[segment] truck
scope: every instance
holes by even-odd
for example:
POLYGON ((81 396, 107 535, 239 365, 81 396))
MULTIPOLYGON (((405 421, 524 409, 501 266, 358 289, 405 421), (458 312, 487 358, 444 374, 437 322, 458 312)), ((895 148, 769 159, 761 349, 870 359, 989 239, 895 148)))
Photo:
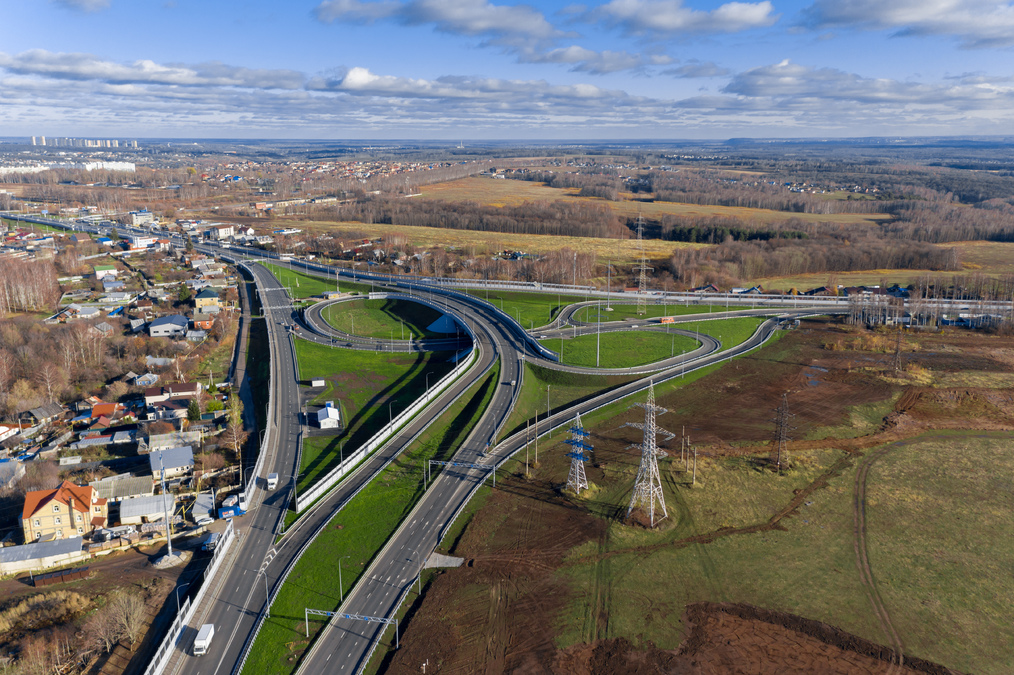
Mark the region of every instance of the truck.
POLYGON ((202 550, 207 551, 213 551, 217 546, 221 537, 221 533, 217 532, 211 532, 202 545, 202 550))
POLYGON ((278 473, 270 473, 267 477, 267 490, 273 490, 277 487, 278 481, 278 473))
POLYGON ((215 629, 214 624, 209 623, 201 626, 195 639, 193 645, 193 654, 197 656, 206 654, 213 638, 215 629))

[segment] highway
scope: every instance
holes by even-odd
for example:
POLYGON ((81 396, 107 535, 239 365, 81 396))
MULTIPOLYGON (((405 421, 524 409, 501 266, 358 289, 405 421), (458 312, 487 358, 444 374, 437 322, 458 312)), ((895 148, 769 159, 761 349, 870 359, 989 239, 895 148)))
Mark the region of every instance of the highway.
MULTIPOLYGON (((356 278, 385 282, 407 292, 425 295, 472 328, 479 342, 481 361, 367 463, 345 479, 286 534, 268 568, 266 579, 273 587, 305 545, 343 505, 353 491, 374 476, 386 462, 410 443, 414 433, 444 410, 453 396, 471 385, 498 357, 501 361, 500 381, 517 386, 499 385, 487 410, 453 459, 458 462, 480 464, 483 468, 448 469, 438 474, 432 484, 344 602, 340 614, 379 617, 392 617, 444 530, 477 486, 498 464, 529 442, 524 433, 496 442, 521 386, 523 360, 577 372, 603 372, 561 365, 526 330, 501 311, 478 298, 460 292, 461 283, 359 273, 356 278)), ((213 581, 215 602, 191 627, 213 621, 219 630, 211 652, 199 662, 189 657, 179 660, 173 672, 198 673, 229 673, 240 663, 266 599, 262 580, 257 576, 292 488, 299 428, 296 370, 286 326, 300 321, 284 291, 264 268, 251 264, 266 310, 270 337, 275 346, 275 431, 278 441, 270 445, 274 454, 265 466, 290 479, 239 522, 242 538, 234 545, 233 560, 213 581)), ((386 625, 335 616, 317 638, 297 672, 306 673, 357 673, 365 666, 386 625)), ((769 339, 780 319, 768 319, 748 342, 723 351, 712 337, 693 353, 642 369, 618 369, 610 372, 651 373, 655 384, 741 354, 769 339)), ((577 412, 585 413, 648 387, 648 378, 643 378, 552 415, 540 432, 566 424, 577 412)), ((795 310, 769 308, 742 313, 781 313, 783 319, 806 314, 848 311, 848 303, 838 298, 806 299, 807 310, 800 299, 792 298, 801 305, 795 310)), ((336 337, 315 325, 319 316, 309 313, 299 336, 329 344, 336 337)), ((249 249, 220 249, 202 244, 201 249, 238 259, 258 253, 249 249)), ((730 298, 723 293, 714 304, 776 302, 769 298, 730 298)), ((632 323, 610 322, 617 325, 602 324, 601 330, 630 330, 632 323)), ((299 263, 310 271, 336 270, 315 263, 299 263)), ((577 326, 577 334, 600 330, 597 324, 577 326)), ((714 314, 680 317, 686 321, 720 318, 714 314)), ((499 288, 531 291, 545 289, 503 284, 499 288)), ((605 294, 581 289, 581 293, 595 298, 605 294)), ((187 648, 193 633, 185 635, 180 647, 187 648)), ((556 325, 572 320, 572 309, 556 325)), ((548 335, 553 328, 548 326, 534 332, 548 335)), ((681 293, 677 300, 690 302, 690 296, 681 293)), ((691 296, 696 302, 709 299, 705 296, 691 296)), ((674 293, 664 297, 675 305, 674 293)))

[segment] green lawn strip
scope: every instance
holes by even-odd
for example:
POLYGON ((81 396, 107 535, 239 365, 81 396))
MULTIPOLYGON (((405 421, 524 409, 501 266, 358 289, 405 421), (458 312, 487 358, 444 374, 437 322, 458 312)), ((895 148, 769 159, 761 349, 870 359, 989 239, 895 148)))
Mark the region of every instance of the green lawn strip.
POLYGON ((739 318, 719 319, 705 321, 682 323, 677 326, 680 330, 695 331, 720 339, 723 350, 730 348, 743 342, 750 338, 761 324, 768 319, 761 317, 737 317, 739 318))
POLYGON ((305 437, 297 490, 303 492, 339 463, 342 446, 346 456, 368 441, 394 417, 425 393, 427 375, 431 387, 453 369, 455 364, 449 361, 454 352, 393 353, 338 349, 302 340, 295 340, 300 380, 305 381, 315 378, 324 378, 328 384, 327 389, 313 400, 316 405, 331 400, 341 407, 344 429, 338 435, 322 437, 305 437))
MULTIPOLYGON (((294 671, 301 653, 310 643, 305 636, 304 607, 333 611, 339 606, 341 594, 348 592, 423 494, 423 467, 428 459, 448 459, 464 439, 481 416, 498 384, 498 366, 446 410, 415 443, 347 504, 317 537, 298 561, 273 602, 270 618, 266 619, 251 649, 243 673, 286 674, 294 671), (342 564, 342 587, 339 591, 336 566, 342 564)), ((310 621, 311 640, 324 625, 323 621, 310 621)))
POLYGON ((339 276, 337 290, 334 278, 328 280, 322 276, 312 275, 292 269, 286 266, 262 261, 261 264, 275 275, 281 286, 290 289, 290 297, 297 298, 305 298, 321 295, 326 292, 332 292, 339 290, 343 293, 357 292, 363 294, 370 293, 373 287, 369 284, 364 284, 348 281, 339 276))
POLYGON ((1014 527, 1010 478, 1014 470, 1014 456, 1010 452, 1010 432, 946 432, 928 434, 896 444, 869 469, 866 494, 867 542, 870 564, 882 598, 907 653, 968 673, 1010 673, 1014 628, 1010 620, 1010 608, 1014 603, 1014 550, 1007 535, 1014 527))
POLYGON ((453 337, 454 334, 442 333, 428 330, 428 326, 439 319, 442 313, 428 306, 411 301, 394 299, 374 300, 364 298, 330 305, 323 310, 322 315, 326 322, 337 330, 356 335, 388 340, 453 337))
POLYGON ((674 333, 669 334, 656 331, 624 331, 583 335, 573 338, 555 338, 539 341, 542 345, 564 356, 562 363, 575 366, 613 368, 623 368, 649 364, 696 349, 700 344, 692 338, 674 333))
POLYGON ((563 372, 526 363, 521 391, 505 425, 503 438, 525 428, 526 421, 531 421, 538 415, 544 418, 547 410, 547 384, 548 386, 548 403, 554 410, 570 406, 574 403, 633 380, 637 376, 597 375, 586 375, 563 372))
MULTIPOLYGON (((679 316, 695 314, 727 311, 725 305, 700 305, 666 304, 660 305, 650 304, 646 305, 646 313, 642 315, 637 314, 637 306, 633 304, 622 304, 612 303, 612 309, 608 312, 603 301, 600 313, 598 307, 586 307, 578 310, 573 316, 576 321, 592 323, 599 321, 620 321, 628 319, 639 319, 656 318, 666 316, 679 316)), ((737 305, 732 308, 734 310, 742 307, 737 305)))
POLYGON ((488 301, 513 317, 526 329, 537 327, 550 323, 564 307, 574 303, 587 300, 587 296, 501 291, 486 291, 482 289, 468 289, 466 293, 488 301))
MULTIPOLYGON (((570 552, 569 563, 558 574, 571 585, 571 600, 559 616, 557 641, 561 648, 593 639, 624 637, 642 645, 650 641, 662 649, 676 649, 687 633, 681 619, 686 604, 699 601, 742 602, 822 620, 880 643, 885 642, 865 594, 855 563, 852 533, 851 488, 855 463, 831 480, 830 487, 815 491, 799 515, 781 520, 782 528, 750 534, 732 534, 706 544, 674 545, 669 542, 724 527, 763 522, 792 498, 792 490, 801 487, 842 455, 835 451, 812 451, 797 459, 800 468, 781 477, 740 460, 698 460, 698 486, 689 488, 684 473, 675 470, 680 455, 660 462, 670 519, 653 532, 611 523, 603 551, 595 544, 586 544, 570 552), (600 632, 592 619, 599 612, 590 605, 600 592, 608 598, 609 628, 600 632), (658 546, 649 552, 616 553, 636 546, 658 546), (597 559, 599 552, 614 551, 614 557, 597 559), (665 589, 658 594, 644 590, 665 589)), ((636 463, 595 495, 598 510, 626 509, 636 463)))

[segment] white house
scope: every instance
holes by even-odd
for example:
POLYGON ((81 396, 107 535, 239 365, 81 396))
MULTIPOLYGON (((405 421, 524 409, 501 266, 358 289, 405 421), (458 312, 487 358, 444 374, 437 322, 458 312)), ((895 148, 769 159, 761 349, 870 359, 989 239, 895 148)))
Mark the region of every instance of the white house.
POLYGON ((341 424, 340 410, 334 406, 333 401, 327 401, 325 407, 316 412, 319 428, 326 429, 340 428, 341 424))

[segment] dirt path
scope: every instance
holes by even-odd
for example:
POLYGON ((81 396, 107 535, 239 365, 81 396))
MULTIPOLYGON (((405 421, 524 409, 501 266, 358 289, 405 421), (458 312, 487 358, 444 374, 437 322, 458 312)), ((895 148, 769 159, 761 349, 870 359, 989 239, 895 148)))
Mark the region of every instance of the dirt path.
POLYGON ((894 654, 888 673, 892 675, 904 666, 904 646, 891 621, 889 613, 877 587, 869 561, 866 537, 866 486, 868 473, 873 464, 896 446, 891 445, 876 450, 863 459, 855 478, 853 495, 854 545, 857 566, 869 600, 881 626, 893 646, 894 654))

